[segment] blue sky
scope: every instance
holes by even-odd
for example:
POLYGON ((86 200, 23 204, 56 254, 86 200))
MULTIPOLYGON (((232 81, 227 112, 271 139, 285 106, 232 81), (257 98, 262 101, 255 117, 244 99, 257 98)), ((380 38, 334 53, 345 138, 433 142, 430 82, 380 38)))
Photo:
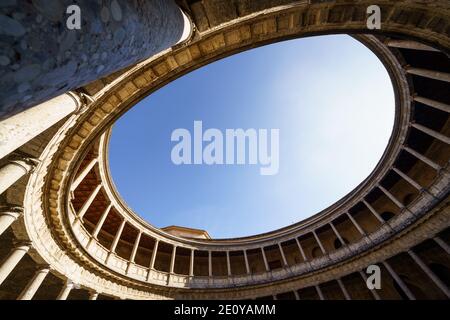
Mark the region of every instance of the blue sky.
POLYGON ((235 55, 213 63, 176 80, 144 99, 117 121, 114 127, 110 145, 110 163, 113 180, 121 196, 133 210, 155 226, 177 225, 205 229, 215 238, 245 236, 269 231, 302 220, 329 206, 356 187, 374 168, 383 154, 392 130, 394 115, 394 94, 388 74, 376 56, 360 43, 349 36, 337 35, 292 40, 266 46, 235 55), (194 120, 202 120, 204 128, 233 129, 280 129, 279 173, 272 176, 259 175, 259 165, 174 165, 171 160, 171 151, 176 142, 171 142, 171 132, 178 128, 185 128, 193 132, 194 120))

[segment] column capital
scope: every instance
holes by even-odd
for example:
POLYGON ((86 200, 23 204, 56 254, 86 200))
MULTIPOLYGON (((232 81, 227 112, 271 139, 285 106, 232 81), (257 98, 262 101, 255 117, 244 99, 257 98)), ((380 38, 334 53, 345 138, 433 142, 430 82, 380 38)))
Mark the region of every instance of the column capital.
POLYGON ((32 242, 28 240, 20 241, 22 240, 16 240, 14 241, 13 242, 13 248, 15 249, 19 249, 28 251, 32 246, 32 242))
POLYGON ((14 153, 9 156, 8 161, 9 164, 13 164, 21 167, 28 173, 35 169, 35 168, 40 162, 38 159, 24 155, 18 153, 14 153))
POLYGON ((36 266, 35 271, 38 272, 43 271, 47 271, 48 269, 48 273, 51 269, 51 266, 48 264, 40 264, 36 266))
POLYGON ((93 98, 86 94, 82 92, 74 91, 69 91, 65 93, 74 100, 76 105, 76 108, 73 113, 76 114, 80 114, 88 105, 94 101, 93 98))
POLYGON ((24 207, 10 204, 3 204, 1 205, 0 206, 0 216, 5 215, 10 215, 16 219, 23 214, 23 208, 24 207))

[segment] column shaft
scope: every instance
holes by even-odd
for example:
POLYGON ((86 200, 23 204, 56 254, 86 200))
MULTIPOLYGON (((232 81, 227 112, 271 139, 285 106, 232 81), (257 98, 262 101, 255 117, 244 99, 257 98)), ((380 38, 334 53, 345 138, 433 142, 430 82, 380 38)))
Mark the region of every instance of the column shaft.
POLYGON ((89 163, 83 170, 75 179, 70 188, 71 191, 75 190, 82 181, 83 181, 87 174, 88 174, 98 161, 98 158, 93 158, 89 163))
POLYGON ((342 245, 345 246, 346 244, 345 242, 337 230, 332 222, 330 222, 330 225, 337 238, 338 238, 342 245))
POLYGON ((419 68, 409 67, 405 70, 410 74, 416 75, 432 79, 446 82, 450 82, 450 73, 443 72, 432 70, 425 69, 419 68))
POLYGON ((413 127, 425 133, 430 136, 447 144, 450 144, 450 138, 443 134, 434 130, 428 128, 424 126, 417 123, 413 123, 412 126, 413 127))
POLYGON ((20 300, 31 300, 35 294, 38 290, 42 283, 45 279, 50 270, 47 266, 38 270, 30 281, 21 293, 17 299, 20 300))
POLYGON ((414 295, 413 294, 406 285, 403 281, 386 261, 384 261, 382 262, 390 274, 394 279, 403 291, 408 297, 411 300, 416 300, 414 295))
POLYGON ((450 255, 450 246, 444 241, 440 238, 440 237, 436 236, 433 238, 436 243, 450 255))
POLYGON ((424 188, 416 182, 407 175, 398 169, 394 167, 393 166, 393 170, 401 177, 416 189, 420 191, 424 188))
POLYGON ((0 286, 4 281, 14 269, 27 252, 28 252, 30 248, 30 244, 21 244, 12 249, 12 250, 9 255, 4 261, 2 265, 0 267, 0 286))
POLYGON ((346 300, 351 300, 351 298, 348 292, 341 279, 337 279, 337 281, 339 285, 339 286, 343 293, 346 300))
POLYGON ((414 156, 418 159, 425 163, 437 171, 441 170, 441 166, 437 164, 423 155, 412 149, 408 147, 403 147, 403 149, 414 156))
POLYGON ((96 292, 91 292, 89 296, 89 300, 96 300, 98 299, 98 295, 100 295, 96 292))
POLYGON ((227 267, 227 272, 228 276, 231 276, 232 275, 231 270, 230 256, 229 251, 226 251, 227 267))
POLYGON ((265 268, 268 273, 270 270, 270 269, 266 256, 264 248, 262 246, 261 250, 264 263, 265 268))
POLYGON ((348 212, 346 212, 346 214, 352 223, 355 227, 360 233, 363 236, 367 235, 366 234, 365 232, 357 222, 352 215, 348 212))
POLYGON ((380 216, 376 210, 365 200, 363 200, 363 202, 365 205, 377 219, 377 220, 383 224, 384 223, 385 223, 384 219, 380 216))
POLYGON ((422 260, 418 255, 411 250, 409 250, 408 253, 412 258, 427 275, 442 291, 447 297, 448 298, 450 298, 450 291, 446 284, 441 281, 434 273, 422 260))
POLYGON ((320 300, 325 300, 325 298, 321 289, 319 285, 315 285, 315 288, 319 296, 320 300))
POLYGON ((93 191, 89 197, 85 202, 78 213, 78 219, 80 220, 82 219, 89 208, 100 190, 102 187, 102 183, 100 183, 93 191))
MULTIPOLYGON (((22 177, 30 172, 32 168, 32 166, 26 162, 21 160, 15 160, 11 161, 0 169, 0 194, 1 194, 22 177)), ((0 128, 0 138, 1 136, 1 130, 0 128)), ((2 146, 0 143, 0 149, 2 146)), ((1 128, 1 122, 0 127, 1 128)))
POLYGON ((151 259, 150 264, 150 269, 154 269, 154 266, 155 262, 158 249, 159 244, 159 240, 156 240, 154 246, 151 259))
POLYGON ((416 96, 414 98, 415 102, 416 101, 431 107, 445 112, 450 113, 450 105, 440 102, 430 99, 424 97, 416 96))
POLYGON ((247 255, 247 251, 245 250, 243 250, 244 256, 244 258, 246 269, 247 274, 250 274, 250 268, 248 259, 247 255))
POLYGON ((93 238, 97 239, 98 234, 100 231, 110 211, 112 207, 112 203, 110 203, 103 213, 102 214, 102 215, 97 223, 92 235, 93 237, 93 238))
POLYGON ((386 45, 390 47, 401 48, 417 50, 430 51, 438 52, 440 50, 434 49, 434 48, 424 44, 415 41, 405 40, 392 40, 392 39, 386 41, 386 45))
POLYGON ((282 247, 281 243, 278 243, 278 245, 282 259, 283 263, 284 266, 288 266, 288 263, 282 247))
POLYGON ((208 251, 208 271, 209 277, 212 277, 212 255, 211 251, 208 251))
POLYGON ((0 146, 0 159, 4 157, 55 124, 62 119, 76 110, 81 106, 81 102, 72 94, 66 93, 31 108, 6 119, 0 122, 0 135, 4 141, 0 146))
POLYGON ((8 2, 8 6, 0 6, 0 14, 5 17, 14 14, 24 17, 14 24, 6 20, 2 24, 11 24, 1 33, 9 37, 9 51, 21 53, 17 57, 8 52, 8 63, 2 66, 3 77, 9 81, 6 92, 0 92, 1 117, 29 107, 69 90, 73 90, 151 57, 185 39, 191 33, 189 20, 184 15, 175 0, 123 1, 94 2, 90 0, 78 0, 74 2, 63 2, 57 1, 49 2, 33 1, 29 4, 26 0, 8 2), (35 47, 25 51, 23 41, 36 38, 35 47), (44 18, 38 23, 29 15, 34 12, 41 14, 44 18), (76 15, 81 19, 80 23, 72 19, 76 15), (79 49, 83 54, 70 54, 79 49), (52 4, 52 9, 48 9, 44 4, 52 4), (83 36, 74 35, 82 32, 83 36), (75 8, 70 5, 76 4, 75 8))
POLYGON ((14 211, 8 208, 2 209, 0 208, 0 219, 0 235, 15 221, 23 214, 22 211, 14 210, 14 211))
POLYGON ((124 219, 119 227, 119 228, 116 233, 115 237, 110 249, 110 253, 114 253, 121 236, 126 223, 126 220, 124 219))
POLYGON ((195 254, 195 250, 193 249, 191 249, 190 262, 189 270, 189 274, 192 278, 194 275, 194 264, 195 254))
POLYGON ((60 292, 56 300, 66 300, 68 297, 74 285, 73 283, 68 281, 64 286, 60 292))
POLYGON ((171 254, 170 269, 170 274, 173 274, 174 272, 175 263, 176 253, 177 247, 175 246, 173 246, 172 255, 171 254))
POLYGON ((137 236, 135 240, 135 241, 130 258, 130 262, 134 262, 139 245, 142 234, 142 231, 140 231, 137 236))
POLYGON ((386 189, 380 185, 378 185, 378 188, 393 202, 394 202, 395 205, 401 209, 403 209, 405 206, 391 193, 386 189))
POLYGON ((295 238, 296 242, 302 257, 304 261, 307 261, 307 258, 304 251, 302 246, 301 245, 299 240, 297 239, 299 238, 295 238))
POLYGON ((314 229, 312 232, 314 237, 320 248, 323 254, 325 255, 326 253, 325 249, 322 243, 316 233, 314 229))

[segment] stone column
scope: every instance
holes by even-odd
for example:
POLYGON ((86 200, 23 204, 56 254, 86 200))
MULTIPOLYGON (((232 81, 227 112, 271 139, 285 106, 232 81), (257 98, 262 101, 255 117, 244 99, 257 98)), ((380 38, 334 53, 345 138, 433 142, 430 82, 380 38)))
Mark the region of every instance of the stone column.
POLYGON ((268 273, 270 270, 270 268, 266 257, 264 248, 262 246, 261 251, 264 263, 265 268, 268 273))
POLYGON ((392 268, 388 262, 384 261, 383 260, 383 264, 388 271, 392 277, 400 287, 410 300, 416 300, 415 296, 413 294, 406 285, 403 281, 392 268))
POLYGON ((94 291, 92 291, 91 293, 90 291, 89 300, 97 300, 98 298, 99 293, 94 291))
POLYGON ((314 229, 312 232, 315 239, 319 246, 321 250, 324 255, 326 254, 326 251, 322 243, 316 233, 314 229))
POLYGON ((4 81, 0 85, 0 119, 11 115, 75 88, 79 87, 148 58, 174 45, 190 34, 191 26, 174 0, 130 1, 111 0, 105 1, 79 0, 75 2, 51 1, 53 2, 17 0, 0 7, 0 14, 8 28, 2 30, 4 45, 9 48, 2 61, 2 77, 4 81))
POLYGON ((348 212, 346 212, 346 214, 355 227, 363 237, 364 236, 367 234, 365 232, 357 222, 352 215, 348 212))
POLYGON ((40 104, 0 122, 0 140, 3 144, 0 144, 0 159, 7 155, 49 128, 68 115, 80 109, 82 104, 78 96, 72 93, 67 93, 40 104))
POLYGON ((135 241, 130 258, 130 262, 134 262, 139 245, 141 237, 143 232, 141 231, 139 231, 139 232, 135 240, 135 241))
POLYGON ((32 279, 21 293, 17 299, 20 300, 31 300, 35 294, 38 290, 42 283, 44 281, 50 270, 49 266, 41 266, 36 272, 32 279))
POLYGON ((442 72, 438 71, 419 68, 409 67, 407 67, 406 70, 407 73, 424 77, 431 79, 447 82, 450 82, 450 73, 442 72))
POLYGON ((302 257, 304 261, 307 261, 307 258, 303 249, 298 239, 299 238, 295 238, 296 242, 302 257))
POLYGON ((348 292, 341 279, 337 279, 338 284, 343 293, 346 300, 351 300, 351 298, 348 292))
POLYGON ((334 222, 331 222, 329 223, 333 231, 340 242, 344 247, 346 244, 345 242, 336 228, 333 223, 334 222))
MULTIPOLYGON (((11 161, 1 168, 0 169, 0 194, 1 194, 22 177, 29 173, 34 167, 37 162, 38 161, 30 159, 22 158, 24 159, 14 157, 11 161)), ((2 147, 1 140, 1 133, 2 129, 1 126, 2 124, 0 122, 0 151, 2 147)))
POLYGON ((170 269, 169 273, 172 274, 174 273, 175 263, 176 254, 177 246, 173 246, 171 259, 170 264, 170 269))
POLYGON ((411 126, 438 140, 439 140, 447 144, 450 144, 450 138, 445 135, 441 133, 426 127, 417 123, 413 123, 411 126))
POLYGON ((70 187, 70 190, 73 191, 77 188, 79 184, 83 181, 86 176, 92 169, 96 164, 98 162, 98 158, 97 157, 93 159, 88 163, 88 164, 82 171, 74 180, 70 187))
POLYGON ((228 276, 232 276, 231 269, 230 256, 229 251, 226 251, 227 267, 227 272, 228 276))
POLYGON ((155 262, 158 249, 159 244, 159 240, 155 240, 157 241, 155 242, 153 250, 151 259, 150 264, 150 269, 154 269, 154 266, 155 262))
POLYGON ((281 243, 278 243, 278 245, 282 259, 284 267, 288 266, 288 263, 282 247, 281 243))
POLYGON ((394 202, 395 205, 401 209, 403 209, 405 206, 391 193, 386 189, 380 185, 378 185, 378 188, 393 202, 394 202))
POLYGON ((406 181, 416 189, 420 191, 424 189, 422 186, 407 175, 397 168, 396 167, 392 167, 393 171, 395 172, 406 181))
POLYGON ((318 295, 320 299, 321 300, 325 300, 325 298, 321 289, 319 285, 315 285, 315 288, 318 295))
POLYGON ((209 277, 212 277, 212 255, 211 251, 208 251, 208 271, 209 277))
POLYGON ((3 263, 0 267, 0 286, 4 281, 14 269, 20 261, 25 255, 29 250, 31 247, 31 243, 29 242, 22 242, 15 245, 15 246, 7 257, 3 262, 3 263))
POLYGON ((0 209, 0 235, 15 221, 23 214, 23 208, 21 207, 9 206, 1 206, 0 209))
POLYGON ((194 276, 194 264, 195 250, 193 249, 191 249, 190 263, 189 272, 189 276, 192 277, 194 276))
POLYGON ((446 253, 450 255, 450 246, 444 241, 439 237, 437 236, 436 235, 433 239, 442 249, 446 251, 446 253))
POLYGON ((135 259, 139 245, 142 234, 142 230, 141 232, 140 230, 135 240, 133 247, 128 264, 126 271, 127 274, 130 268, 131 264, 135 262, 135 259))
POLYGON ((115 253, 115 250, 117 246, 121 236, 126 223, 126 220, 124 219, 119 227, 119 228, 116 233, 115 237, 112 244, 111 243, 110 251, 106 260, 106 262, 107 264, 111 255, 111 254, 115 253))
POLYGON ((247 251, 245 250, 243 250, 245 263, 246 269, 246 273, 248 274, 252 273, 250 271, 249 260, 248 262, 247 251))
POLYGON ((415 96, 414 99, 416 101, 426 105, 445 112, 450 113, 450 105, 434 100, 419 96, 415 96))
POLYGON ((401 48, 416 50, 428 51, 432 51, 439 52, 439 50, 435 49, 434 48, 416 41, 406 40, 396 40, 390 39, 386 41, 385 40, 386 45, 390 47, 401 48))
POLYGON ((365 200, 362 201, 369 210, 377 219, 381 224, 384 224, 385 222, 384 220, 372 206, 365 200))
POLYGON ((103 213, 102 214, 102 215, 97 223, 92 235, 93 237, 93 238, 97 239, 98 234, 100 231, 111 209, 113 205, 110 203, 103 213))
POLYGON ((56 299, 57 300, 66 300, 68 297, 70 293, 74 286, 74 285, 71 281, 67 281, 56 299))
POLYGON ((427 275, 442 291, 447 297, 448 298, 450 298, 450 291, 446 284, 441 281, 434 273, 422 260, 416 253, 409 249, 408 253, 412 258, 427 275))
POLYGON ((154 270, 154 267, 156 259, 157 251, 158 251, 159 241, 160 240, 156 239, 153 249, 152 254, 149 265, 149 267, 147 275, 147 281, 149 281, 151 277, 152 273, 152 270, 154 270))
POLYGON ((77 218, 80 222, 91 205, 98 193, 102 187, 102 183, 100 183, 93 191, 86 201, 85 202, 78 213, 77 218))
POLYGON ((437 171, 439 171, 441 170, 441 166, 418 152, 408 147, 403 147, 403 149, 414 156, 418 159, 425 163, 437 171))

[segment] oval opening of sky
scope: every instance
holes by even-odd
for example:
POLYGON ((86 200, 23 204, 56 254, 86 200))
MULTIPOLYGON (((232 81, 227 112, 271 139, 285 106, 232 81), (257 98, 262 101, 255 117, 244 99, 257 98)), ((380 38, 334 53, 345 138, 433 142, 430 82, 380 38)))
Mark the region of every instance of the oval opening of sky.
POLYGON ((393 127, 395 108, 394 92, 388 73, 379 59, 361 43, 349 36, 333 35, 290 40, 243 52, 208 65, 179 78, 142 100, 115 123, 110 143, 109 158, 112 177, 120 195, 134 211, 156 227, 175 225, 206 230, 214 239, 247 236, 270 231, 302 220, 328 207, 350 192, 371 173, 381 158, 389 140, 393 127), (241 128, 248 136, 242 148, 236 139, 227 144, 228 133, 238 134, 241 128), (190 133, 189 142, 178 134, 190 133), (221 133, 223 139, 211 148, 212 141, 219 139, 221 133), (179 164, 180 157, 191 162, 179 164), (238 155, 244 156, 238 164, 238 155))

